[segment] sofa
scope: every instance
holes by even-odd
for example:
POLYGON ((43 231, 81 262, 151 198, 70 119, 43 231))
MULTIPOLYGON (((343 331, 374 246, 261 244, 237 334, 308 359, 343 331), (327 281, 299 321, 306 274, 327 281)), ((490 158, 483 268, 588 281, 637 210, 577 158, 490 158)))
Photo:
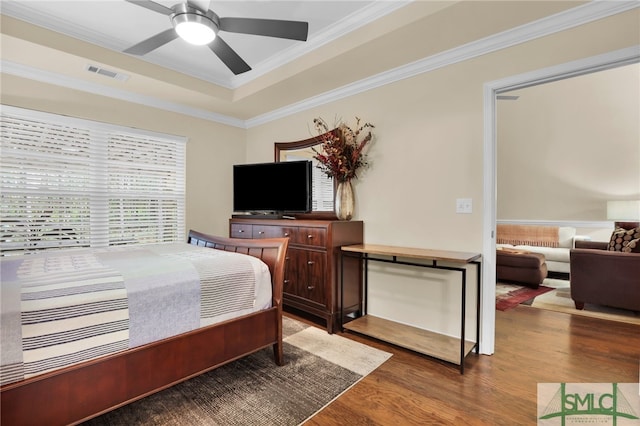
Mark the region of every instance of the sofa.
POLYGON ((545 258, 546 267, 549 272, 567 276, 570 272, 570 250, 574 248, 576 241, 588 240, 588 237, 578 236, 574 227, 543 226, 527 225, 497 224, 496 249, 520 250, 526 252, 542 254, 545 258))
POLYGON ((570 278, 571 296, 577 309, 582 310, 586 303, 602 305, 640 312, 640 226, 633 228, 616 228, 609 242, 582 241, 576 242, 576 248, 570 251, 570 278))

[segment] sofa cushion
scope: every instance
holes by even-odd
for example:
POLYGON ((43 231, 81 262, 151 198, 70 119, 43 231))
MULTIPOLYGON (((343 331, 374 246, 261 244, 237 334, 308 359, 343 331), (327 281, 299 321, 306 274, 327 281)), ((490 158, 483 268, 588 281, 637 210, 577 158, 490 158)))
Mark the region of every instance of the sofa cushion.
POLYGON ((621 228, 616 228, 612 234, 609 244, 609 251, 615 251, 631 253, 640 253, 640 227, 636 227, 628 230, 621 228))
POLYGON ((565 248, 573 248, 574 242, 576 235, 576 228, 572 227, 558 227, 558 247, 565 248))

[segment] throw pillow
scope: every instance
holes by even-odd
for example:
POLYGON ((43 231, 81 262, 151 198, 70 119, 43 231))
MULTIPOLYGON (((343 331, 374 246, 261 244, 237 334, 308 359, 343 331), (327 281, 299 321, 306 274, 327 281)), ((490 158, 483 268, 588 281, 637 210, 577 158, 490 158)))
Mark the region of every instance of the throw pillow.
POLYGON ((612 234, 609 244, 609 250, 630 253, 640 253, 640 226, 632 229, 626 230, 622 228, 616 228, 612 234))

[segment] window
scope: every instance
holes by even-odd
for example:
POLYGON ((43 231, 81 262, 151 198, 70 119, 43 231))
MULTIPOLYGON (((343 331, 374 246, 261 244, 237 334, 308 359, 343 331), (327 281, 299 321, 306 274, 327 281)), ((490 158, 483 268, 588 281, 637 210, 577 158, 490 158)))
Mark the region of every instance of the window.
POLYGON ((186 142, 184 138, 11 107, 3 106, 0 115, 1 130, 0 155, 0 248, 2 255, 66 247, 103 247, 122 244, 142 244, 181 241, 184 237, 185 155, 186 142))
POLYGON ((319 162, 310 155, 314 152, 307 148, 307 150, 290 153, 292 152, 287 152, 284 156, 284 161, 300 161, 307 160, 312 161, 312 211, 333 211, 334 187, 334 179, 329 177, 324 173, 322 173, 318 167, 319 162))

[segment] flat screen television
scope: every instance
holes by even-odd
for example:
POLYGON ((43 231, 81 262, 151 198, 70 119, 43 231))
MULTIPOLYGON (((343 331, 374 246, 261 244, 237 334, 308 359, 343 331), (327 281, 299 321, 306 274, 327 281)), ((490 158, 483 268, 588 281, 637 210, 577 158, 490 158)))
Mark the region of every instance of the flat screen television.
POLYGON ((312 200, 312 161, 291 161, 282 162, 233 165, 233 208, 234 212, 283 215, 289 213, 311 212, 312 200))

